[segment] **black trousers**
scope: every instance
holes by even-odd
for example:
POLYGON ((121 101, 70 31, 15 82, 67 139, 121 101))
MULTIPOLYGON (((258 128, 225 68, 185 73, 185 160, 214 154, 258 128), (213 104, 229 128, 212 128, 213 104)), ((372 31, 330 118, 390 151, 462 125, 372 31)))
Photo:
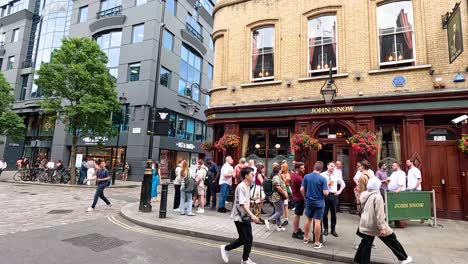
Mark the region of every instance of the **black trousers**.
MULTIPOLYGON (((357 250, 354 260, 355 263, 364 264, 370 264, 372 245, 375 237, 363 234, 358 231, 358 235, 362 238, 361 242, 357 250)), ((404 249, 397 239, 396 235, 393 233, 385 237, 379 237, 382 242, 388 247, 389 247, 394 254, 398 259, 400 261, 407 260, 408 256, 404 249)))
POLYGON ((175 209, 179 208, 180 202, 180 191, 181 185, 175 185, 174 183, 175 195, 174 193, 174 198, 173 209, 175 209))
POLYGON ((216 199, 217 201, 216 192, 216 188, 215 184, 212 183, 211 182, 206 191, 206 205, 215 208, 216 206, 216 199))
POLYGON ((98 186, 95 193, 93 202, 91 207, 94 209, 95 208, 99 198, 101 198, 108 206, 110 203, 110 201, 105 197, 104 192, 105 186, 98 186))
POLYGON ((336 213, 338 197, 333 194, 330 193, 329 195, 325 197, 325 205, 323 219, 323 224, 324 230, 328 230, 328 214, 330 210, 331 218, 331 231, 335 231, 336 223, 336 213))
POLYGON ((246 224, 242 222, 235 221, 236 228, 239 236, 239 238, 230 244, 225 247, 226 251, 230 251, 239 247, 243 245, 244 246, 243 253, 243 257, 242 255, 243 261, 249 260, 248 259, 250 254, 253 241, 252 229, 251 224, 246 224))

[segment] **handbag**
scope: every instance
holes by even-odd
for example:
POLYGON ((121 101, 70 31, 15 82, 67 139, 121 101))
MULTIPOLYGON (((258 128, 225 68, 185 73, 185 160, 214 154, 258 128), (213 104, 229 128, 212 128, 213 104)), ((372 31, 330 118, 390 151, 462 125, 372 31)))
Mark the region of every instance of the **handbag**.
POLYGON ((246 224, 250 225, 252 221, 249 215, 245 214, 247 215, 242 215, 242 214, 238 208, 237 205, 235 205, 238 212, 241 217, 242 222, 246 224))

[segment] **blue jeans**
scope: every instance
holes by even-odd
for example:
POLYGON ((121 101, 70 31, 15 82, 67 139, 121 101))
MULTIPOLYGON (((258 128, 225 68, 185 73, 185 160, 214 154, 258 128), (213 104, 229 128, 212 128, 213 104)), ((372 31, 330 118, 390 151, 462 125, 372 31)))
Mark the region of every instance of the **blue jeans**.
POLYGON ((283 214, 284 206, 284 200, 280 200, 277 202, 273 203, 273 204, 275 211, 273 215, 268 219, 270 221, 275 220, 278 227, 282 227, 281 218, 283 214))
POLYGON ((192 193, 186 193, 185 191, 181 190, 180 195, 180 206, 179 204, 180 213, 192 213, 192 202, 193 204, 192 195, 193 197, 192 193))
POLYGON ((110 205, 111 204, 109 200, 105 197, 104 192, 105 186, 98 186, 95 193, 93 203, 91 207, 94 209, 98 201, 98 198, 100 198, 108 205, 110 205))
POLYGON ((225 203, 227 198, 229 194, 230 189, 230 185, 224 183, 220 185, 220 196, 218 208, 225 208, 225 203))

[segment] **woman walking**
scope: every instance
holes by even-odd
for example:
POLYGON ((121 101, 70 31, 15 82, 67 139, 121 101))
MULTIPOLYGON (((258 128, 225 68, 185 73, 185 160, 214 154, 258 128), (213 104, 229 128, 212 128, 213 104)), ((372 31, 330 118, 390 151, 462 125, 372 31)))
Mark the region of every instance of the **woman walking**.
POLYGON ((193 194, 193 190, 195 187, 194 181, 192 186, 190 178, 190 171, 188 167, 188 162, 184 161, 183 165, 180 171, 180 180, 181 184, 180 191, 180 206, 179 204, 180 214, 183 215, 193 216, 195 215, 192 211, 192 206, 193 202, 192 198, 193 194))
POLYGON ((370 264, 372 246, 375 236, 378 236, 383 243, 389 247, 401 263, 404 264, 411 263, 413 259, 409 256, 407 254, 390 227, 388 225, 385 218, 384 205, 383 199, 380 193, 380 180, 375 177, 371 177, 368 182, 367 186, 367 190, 362 193, 360 197, 360 202, 363 207, 363 211, 360 220, 359 229, 357 233, 362 239, 354 258, 354 263, 365 264, 370 264))
POLYGON ((95 176, 95 169, 96 165, 93 159, 94 158, 88 157, 88 160, 86 164, 87 170, 87 178, 86 183, 88 186, 91 185, 91 178, 92 180, 95 176))
POLYGON ((283 181, 285 183, 287 195, 287 199, 285 200, 284 201, 284 216, 285 218, 282 224, 283 227, 288 225, 289 213, 289 196, 292 195, 292 191, 290 186, 291 184, 291 177, 289 171, 288 165, 286 161, 284 161, 281 165, 281 172, 280 174, 283 181))
POLYGON ((285 184, 280 175, 280 167, 274 167, 273 172, 274 176, 272 180, 274 191, 270 199, 274 206, 275 212, 268 220, 265 220, 266 229, 270 229, 268 222, 275 221, 277 227, 276 231, 280 232, 281 231, 286 231, 281 222, 281 217, 283 214, 284 202, 288 197, 285 184))
POLYGON ((151 201, 153 202, 157 202, 158 200, 157 196, 158 196, 157 188, 160 183, 160 175, 159 161, 158 163, 157 161, 152 164, 152 184, 151 201))
POLYGON ((129 163, 130 162, 126 161, 123 169, 122 176, 122 181, 127 181, 128 175, 130 168, 129 163))

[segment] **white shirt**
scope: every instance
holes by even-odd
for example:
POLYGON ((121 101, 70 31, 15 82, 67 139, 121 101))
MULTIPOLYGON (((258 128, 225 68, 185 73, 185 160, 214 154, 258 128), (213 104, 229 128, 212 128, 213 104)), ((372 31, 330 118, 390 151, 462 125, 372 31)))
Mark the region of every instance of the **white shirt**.
MULTIPOLYGON (((413 166, 408 172, 408 189, 414 189, 417 184, 418 180, 422 178, 421 173, 421 172, 417 167, 413 166)), ((418 190, 422 190, 421 185, 419 185, 417 189, 418 190)))
POLYGON ((393 172, 390 177, 390 181, 388 185, 389 192, 390 191, 396 191, 400 185, 402 187, 400 191, 405 191, 406 189, 406 177, 405 172, 399 169, 399 170, 393 172))
MULTIPOLYGON (((361 171, 357 171, 353 179, 356 182, 358 182, 360 177, 363 173, 361 171)), ((375 176, 375 174, 373 170, 371 169, 369 169, 368 172, 369 175, 367 176, 371 177, 375 176)))
POLYGON ((46 166, 46 167, 50 169, 54 169, 55 165, 54 162, 48 162, 46 166))
POLYGON ((3 170, 7 168, 7 163, 3 161, 0 161, 0 170, 3 170))
POLYGON ((181 176, 180 174, 182 169, 181 165, 178 165, 175 170, 176 177, 174 181, 174 185, 181 185, 181 176))
POLYGON ((228 163, 226 162, 222 167, 221 169, 219 182, 220 186, 222 184, 227 184, 231 186, 232 184, 232 177, 226 177, 224 176, 230 173, 234 172, 234 168, 228 163))
POLYGON ((321 173, 321 175, 327 179, 327 183, 329 190, 331 193, 335 193, 339 190, 337 188, 338 182, 343 188, 345 187, 345 183, 342 178, 335 174, 336 173, 329 174, 328 171, 326 171, 321 173), (332 185, 329 185, 330 181, 334 181, 332 185))

